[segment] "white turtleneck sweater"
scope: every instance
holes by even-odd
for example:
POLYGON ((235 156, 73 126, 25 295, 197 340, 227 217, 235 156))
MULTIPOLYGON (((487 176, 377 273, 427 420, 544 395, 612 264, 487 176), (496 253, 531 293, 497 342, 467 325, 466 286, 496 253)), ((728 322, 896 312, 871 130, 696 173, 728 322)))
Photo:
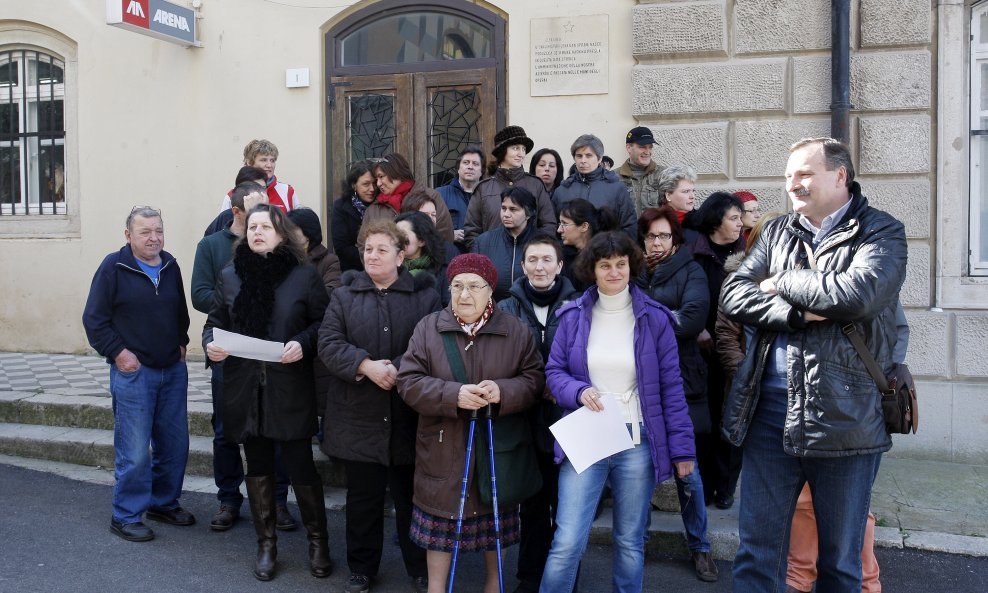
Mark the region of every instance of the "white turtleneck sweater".
POLYGON ((629 288, 611 297, 601 292, 592 310, 591 328, 587 346, 587 356, 590 382, 598 392, 612 394, 622 405, 622 412, 626 421, 636 427, 640 420, 634 339, 635 320, 629 288))

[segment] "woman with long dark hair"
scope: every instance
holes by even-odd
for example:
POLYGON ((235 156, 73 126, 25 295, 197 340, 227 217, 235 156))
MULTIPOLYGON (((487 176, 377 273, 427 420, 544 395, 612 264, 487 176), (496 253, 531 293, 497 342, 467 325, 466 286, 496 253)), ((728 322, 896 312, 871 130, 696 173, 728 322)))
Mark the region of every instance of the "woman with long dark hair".
POLYGON ((315 267, 302 265, 306 254, 295 237, 295 227, 278 207, 260 204, 248 213, 245 237, 236 244, 233 260, 220 274, 212 307, 203 332, 203 345, 211 362, 224 362, 224 428, 227 439, 243 444, 247 463, 246 485, 258 543, 253 575, 260 580, 270 580, 275 574, 276 554, 275 445, 280 445, 281 459, 289 475, 308 536, 310 572, 317 577, 326 577, 332 572, 322 482, 313 462, 311 440, 317 430, 316 401, 312 362, 316 353, 316 335, 327 304, 327 293, 315 267), (265 340, 285 343, 279 362, 266 362, 233 356, 213 343, 214 327, 265 340))
POLYGON ((450 243, 443 241, 436 230, 434 225, 425 214, 417 211, 401 213, 396 217, 395 222, 400 230, 405 234, 408 240, 408 244, 405 249, 404 266, 413 276, 422 273, 432 274, 436 280, 435 284, 444 306, 448 305, 449 301, 448 283, 445 274, 451 251, 458 253, 455 247, 450 243))
MULTIPOLYGON (((686 216, 684 227, 691 230, 691 252, 706 274, 711 307, 708 312, 704 328, 697 339, 708 368, 708 403, 713 426, 720 426, 726 378, 718 359, 715 332, 717 311, 722 285, 727 276, 724 264, 733 253, 744 253, 745 241, 741 235, 743 206, 737 198, 725 192, 713 192, 699 207, 686 216)), ((700 449, 699 462, 705 495, 713 500, 718 508, 725 509, 732 507, 741 463, 740 449, 729 444, 717 434, 710 434, 698 440, 700 449)))
POLYGON ((577 278, 573 272, 573 265, 577 256, 597 233, 614 230, 618 230, 618 220, 615 213, 608 207, 597 208, 589 201, 582 199, 575 199, 562 207, 559 213, 559 223, 557 228, 563 244, 563 273, 573 284, 575 288, 581 292, 589 286, 577 278))
POLYGON ((539 178, 543 183, 550 197, 565 177, 564 166, 560 155, 556 150, 549 148, 542 148, 535 152, 531 159, 529 169, 529 174, 539 178))
POLYGON ((353 270, 362 270, 363 266, 357 244, 357 237, 367 209, 376 199, 377 189, 372 170, 373 164, 368 160, 362 160, 354 163, 350 168, 342 184, 342 192, 333 204, 331 218, 331 231, 334 250, 340 261, 342 271, 353 270))

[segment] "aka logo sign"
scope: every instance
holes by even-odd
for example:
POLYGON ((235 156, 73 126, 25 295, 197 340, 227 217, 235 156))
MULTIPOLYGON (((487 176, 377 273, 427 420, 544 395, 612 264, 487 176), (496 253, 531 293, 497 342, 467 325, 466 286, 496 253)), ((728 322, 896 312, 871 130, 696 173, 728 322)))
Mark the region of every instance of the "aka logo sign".
POLYGON ((141 5, 137 0, 131 0, 127 8, 126 12, 138 18, 143 19, 147 18, 141 5))

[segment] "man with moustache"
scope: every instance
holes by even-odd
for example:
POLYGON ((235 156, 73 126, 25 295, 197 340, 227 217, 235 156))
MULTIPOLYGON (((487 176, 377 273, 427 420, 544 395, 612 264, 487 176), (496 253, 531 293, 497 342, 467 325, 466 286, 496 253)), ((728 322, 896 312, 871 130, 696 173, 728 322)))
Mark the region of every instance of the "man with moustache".
POLYGON ((732 571, 735 592, 775 592, 785 589, 788 543, 794 505, 805 482, 810 484, 818 526, 819 548, 817 591, 821 593, 860 591, 862 578, 861 552, 872 488, 882 455, 892 444, 884 422, 878 389, 842 328, 855 326, 886 375, 892 368, 897 341, 896 308, 906 269, 907 249, 903 223, 869 205, 856 181, 848 147, 833 138, 806 138, 792 145, 786 171, 786 186, 794 212, 769 222, 740 267, 723 285, 720 307, 728 316, 754 331, 725 405, 722 435, 744 451, 739 519, 740 545, 732 571))
POLYGON ((652 132, 648 127, 638 126, 629 131, 626 136, 626 148, 629 158, 619 167, 614 171, 619 175, 632 197, 636 212, 639 216, 643 210, 659 206, 663 200, 664 194, 659 188, 659 181, 664 168, 656 164, 652 159, 652 148, 655 143, 652 132))

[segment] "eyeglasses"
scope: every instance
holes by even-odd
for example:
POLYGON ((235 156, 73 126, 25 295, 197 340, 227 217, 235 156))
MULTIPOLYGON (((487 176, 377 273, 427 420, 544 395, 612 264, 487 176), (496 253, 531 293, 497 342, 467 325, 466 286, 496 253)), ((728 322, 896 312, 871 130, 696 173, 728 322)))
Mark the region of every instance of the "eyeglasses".
POLYGON ((645 238, 646 238, 646 242, 653 242, 657 240, 663 241, 667 241, 672 239, 673 234, 664 232, 655 234, 653 233, 648 233, 645 238))
POLYGON ((558 224, 558 228, 562 228, 564 229, 572 226, 576 226, 576 223, 567 223, 561 222, 558 224))
POLYGON ((750 208, 745 208, 744 212, 747 213, 751 213, 758 212, 760 211, 760 207, 756 206, 755 207, 748 209, 750 208))
POLYGON ((460 295, 465 289, 472 295, 477 295, 481 294, 483 290, 490 286, 487 284, 469 284, 467 285, 459 283, 454 283, 450 285, 451 294, 460 295))

